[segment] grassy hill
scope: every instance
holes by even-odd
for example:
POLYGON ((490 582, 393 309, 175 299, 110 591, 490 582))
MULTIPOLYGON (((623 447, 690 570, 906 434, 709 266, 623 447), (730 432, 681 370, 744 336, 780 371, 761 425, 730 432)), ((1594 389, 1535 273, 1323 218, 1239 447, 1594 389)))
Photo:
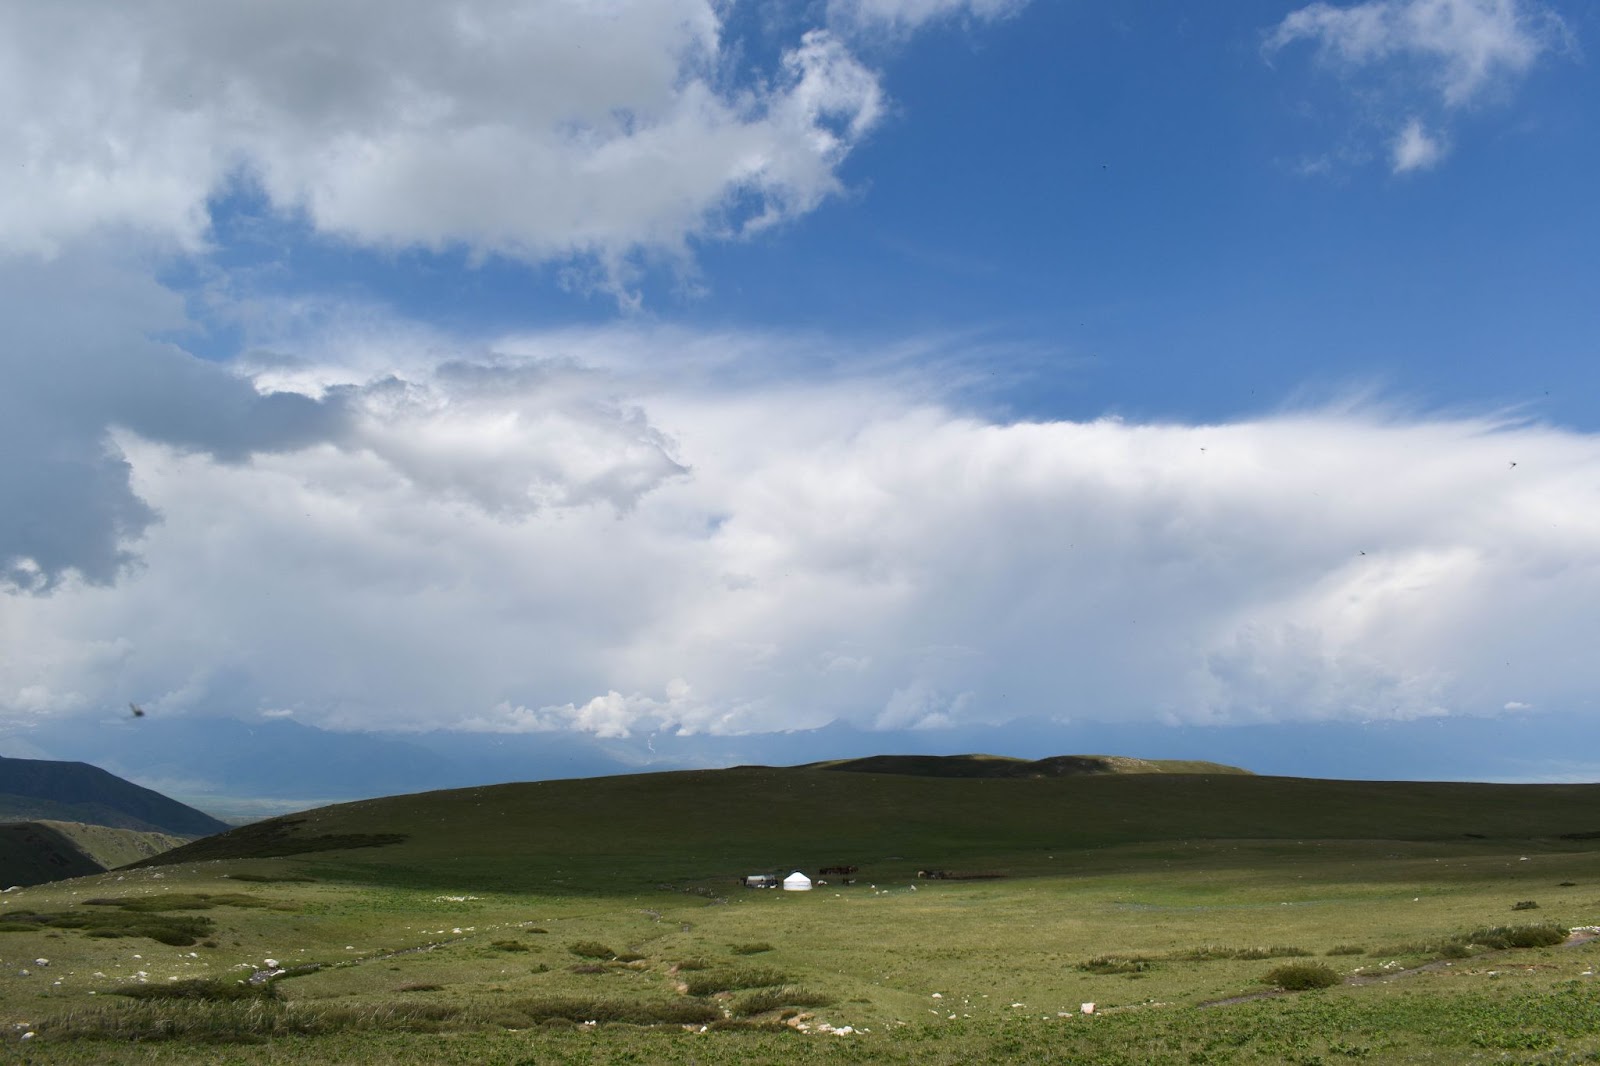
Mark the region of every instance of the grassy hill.
POLYGON ((227 828, 226 823, 148 788, 134 784, 97 767, 79 762, 0 758, 0 821, 57 820, 192 837, 219 832, 227 828))
POLYGON ((333 806, 235 829, 148 860, 147 864, 286 856, 320 876, 409 887, 471 886, 485 890, 601 893, 649 887, 662 883, 712 884, 747 872, 851 864, 874 878, 906 877, 923 868, 995 870, 1016 875, 1057 874, 1092 865, 1096 849, 1171 841, 1238 840, 1552 841, 1555 845, 1600 830, 1600 785, 1510 785, 1312 780, 1235 774, 1085 774, 1061 777, 934 777, 809 767, 753 767, 502 785, 401 796, 333 806))
POLYGON ((245 827, 94 877, 0 893, 0 1011, 31 1026, 30 1054, 68 1064, 312 1061, 357 1066, 397 1062, 770 1062, 943 1066, 978 1061, 1260 1065, 1364 1060, 1391 1063, 1600 1061, 1600 943, 1580 931, 1600 927, 1600 786, 1321 781, 1228 774, 1073 772, 1058 777, 972 759, 933 763, 930 777, 895 759, 858 766, 757 767, 469 788, 337 805, 245 827), (843 864, 860 866, 857 880, 803 893, 735 889, 736 874, 843 864), (1331 987, 1294 996, 1274 990, 1286 965, 1329 978, 1331 987), (927 869, 1011 875, 995 878, 917 879, 927 869))
POLYGON ((191 838, 165 834, 69 822, 40 820, 23 822, 0 823, 0 887, 37 885, 52 881, 93 874, 151 857, 184 844, 191 838))

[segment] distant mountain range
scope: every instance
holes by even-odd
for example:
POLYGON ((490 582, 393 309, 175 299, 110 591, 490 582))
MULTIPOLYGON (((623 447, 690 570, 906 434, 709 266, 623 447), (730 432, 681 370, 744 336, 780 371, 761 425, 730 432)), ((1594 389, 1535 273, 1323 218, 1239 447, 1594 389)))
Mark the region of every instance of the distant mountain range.
POLYGON ((139 786, 87 763, 21 759, 0 757, 0 822, 54 820, 192 838, 221 832, 229 828, 224 822, 155 791, 139 786))
POLYGON ((1089 755, 1063 755, 1034 760, 982 754, 944 756, 930 755, 884 755, 808 764, 804 768, 863 773, 897 774, 928 777, 1033 779, 1112 774, 1251 774, 1248 770, 1212 762, 1192 760, 1149 760, 1119 756, 1089 755))

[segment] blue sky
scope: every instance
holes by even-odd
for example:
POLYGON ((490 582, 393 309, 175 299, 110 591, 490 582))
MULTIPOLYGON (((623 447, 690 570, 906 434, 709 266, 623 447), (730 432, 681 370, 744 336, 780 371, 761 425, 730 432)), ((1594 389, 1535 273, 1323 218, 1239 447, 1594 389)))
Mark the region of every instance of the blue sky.
POLYGON ((86 2, 6 13, 8 116, 0 290, 10 334, 1 357, 0 730, 17 754, 96 758, 193 796, 228 790, 205 770, 226 721, 451 751, 457 775, 506 774, 505 744, 532 775, 569 769, 781 760, 802 746, 1055 754, 1082 742, 1246 762, 1264 771, 1399 776, 1394 749, 1432 751, 1418 776, 1593 777, 1594 767, 1507 738, 1582 729, 1596 712, 1590 645, 1600 599, 1600 389, 1594 45, 1600 17, 1585 4, 1503 0, 1241 3, 1201 14, 1177 5, 987 0, 838 0, 781 6, 685 0, 533 3, 113 6, 86 2), (127 701, 146 706, 183 758, 143 766, 122 738, 127 701))

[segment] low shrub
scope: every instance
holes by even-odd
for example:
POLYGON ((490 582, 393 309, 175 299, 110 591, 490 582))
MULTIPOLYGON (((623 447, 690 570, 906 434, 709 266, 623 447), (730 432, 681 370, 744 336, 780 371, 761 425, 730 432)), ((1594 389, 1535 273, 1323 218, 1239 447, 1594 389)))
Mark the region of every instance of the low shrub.
POLYGON ((1565 942, 1569 933, 1568 929, 1552 924, 1500 926, 1477 930, 1466 938, 1471 942, 1495 949, 1528 948, 1555 946, 1565 942))
POLYGON ((578 941, 568 944, 569 952, 580 957, 604 959, 610 959, 615 957, 615 953, 606 945, 597 941, 578 941))
POLYGON ((760 942, 732 945, 731 950, 733 954, 744 956, 754 955, 771 951, 773 947, 770 943, 760 942))
POLYGON ((496 940, 491 942, 490 947, 495 950, 507 952, 527 952, 532 950, 530 946, 522 943, 516 940, 496 940))
POLYGON ((676 964, 676 968, 679 972, 702 971, 708 968, 709 964, 706 960, 699 958, 690 958, 681 961, 676 964))
POLYGON ((1346 944, 1336 946, 1327 950, 1324 954, 1327 956, 1348 956, 1361 955, 1365 954, 1365 948, 1358 945, 1346 944))
POLYGON ((828 1005, 834 1001, 830 996, 795 985, 786 985, 779 987, 759 989, 740 996, 733 1002, 731 1009, 736 1017, 745 1018, 755 1015, 788 1008, 819 1007, 828 1005))
POLYGON ((762 988, 787 984, 789 980, 787 974, 771 969, 734 970, 708 971, 693 974, 685 981, 689 995, 700 996, 722 992, 762 988))
POLYGON ((1342 977, 1335 971, 1322 963, 1292 963, 1275 967, 1264 976, 1264 982, 1289 991, 1300 991, 1326 988, 1342 983, 1342 977))
POLYGON ((1511 909, 1514 911, 1524 911, 1540 909, 1539 905, 1536 901, 1530 900, 1522 900, 1513 904, 1511 909))
POLYGON ((399 985, 396 991, 404 993, 424 992, 441 991, 444 986, 438 983, 418 982, 413 982, 399 985))

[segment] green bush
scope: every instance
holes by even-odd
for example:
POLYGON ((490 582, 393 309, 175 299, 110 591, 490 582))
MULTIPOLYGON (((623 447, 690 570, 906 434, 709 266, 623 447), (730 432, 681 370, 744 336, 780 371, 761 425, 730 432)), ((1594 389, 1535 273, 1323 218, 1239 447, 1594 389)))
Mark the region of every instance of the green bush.
POLYGON ((1525 900, 1514 903, 1511 909, 1514 911, 1523 911, 1539 909, 1539 905, 1536 901, 1530 900, 1525 900))
POLYGON ((1469 935, 1468 940, 1494 949, 1525 948, 1555 946, 1565 942, 1569 933, 1568 929, 1552 924, 1500 926, 1477 930, 1469 935))
POLYGON ((1357 945, 1348 944, 1344 945, 1338 945, 1327 950, 1324 954, 1327 956, 1345 956, 1362 955, 1366 953, 1364 947, 1357 945))
POLYGON ((568 945, 569 952, 580 957, 602 959, 610 959, 615 957, 615 953, 605 944, 595 941, 578 941, 568 945))
POLYGON ((770 943, 760 942, 732 945, 731 950, 733 954, 746 956, 768 952, 774 949, 770 943))
POLYGON ((1342 983, 1342 977, 1335 971, 1322 963, 1293 963, 1275 967, 1263 977, 1263 982, 1291 991, 1301 991, 1331 987, 1342 983))

